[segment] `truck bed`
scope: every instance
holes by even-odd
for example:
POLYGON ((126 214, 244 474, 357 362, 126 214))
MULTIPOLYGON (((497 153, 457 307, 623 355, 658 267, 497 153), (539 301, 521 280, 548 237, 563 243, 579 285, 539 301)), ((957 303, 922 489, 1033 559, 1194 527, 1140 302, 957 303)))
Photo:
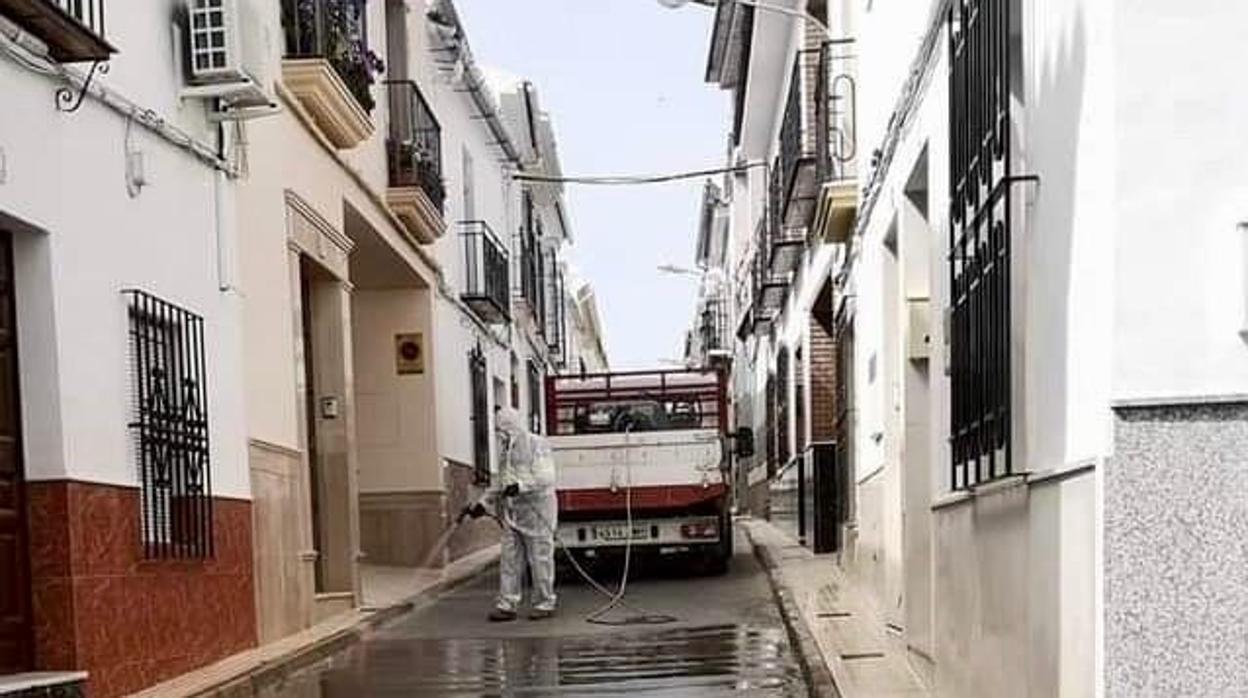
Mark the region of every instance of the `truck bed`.
POLYGON ((722 498, 726 487, 720 465, 723 459, 723 446, 718 432, 713 429, 622 434, 616 433, 549 437, 557 469, 557 488, 559 495, 561 516, 578 512, 624 509, 626 488, 632 484, 631 502, 635 511, 688 508, 700 502, 722 498))

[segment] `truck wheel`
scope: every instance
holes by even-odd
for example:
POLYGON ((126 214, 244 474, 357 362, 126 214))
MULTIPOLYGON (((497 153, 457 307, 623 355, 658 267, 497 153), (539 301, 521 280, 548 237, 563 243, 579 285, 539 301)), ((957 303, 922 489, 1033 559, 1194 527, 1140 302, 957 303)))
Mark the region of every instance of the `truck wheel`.
POLYGON ((730 512, 721 512, 719 527, 720 541, 707 556, 705 567, 707 574, 717 576, 725 574, 729 569, 734 550, 732 517, 730 512))

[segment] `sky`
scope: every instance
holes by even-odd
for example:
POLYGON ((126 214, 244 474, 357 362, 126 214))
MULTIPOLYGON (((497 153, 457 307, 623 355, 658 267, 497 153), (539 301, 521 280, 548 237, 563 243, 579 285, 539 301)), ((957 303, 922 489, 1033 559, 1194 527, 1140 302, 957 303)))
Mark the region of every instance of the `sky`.
MULTIPOLYGON (((713 10, 693 3, 677 10, 666 9, 655 0, 455 0, 475 58, 482 65, 531 80, 536 85, 542 107, 552 115, 564 175, 660 174, 722 166, 726 155, 728 95, 703 80, 713 10)), ((575 243, 571 256, 580 273, 596 290, 611 368, 656 368, 683 355, 683 337, 693 318, 697 278, 657 272, 658 264, 692 267, 703 181, 695 179, 678 183, 625 187, 567 185, 568 214, 575 243)))

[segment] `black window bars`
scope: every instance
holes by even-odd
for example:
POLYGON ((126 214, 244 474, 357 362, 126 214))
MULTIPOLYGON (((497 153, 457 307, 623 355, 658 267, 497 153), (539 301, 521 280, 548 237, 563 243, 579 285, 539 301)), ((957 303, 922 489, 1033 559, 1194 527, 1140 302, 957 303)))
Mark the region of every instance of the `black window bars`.
POLYGON ((488 486, 490 482, 490 444, 491 434, 488 401, 488 383, 486 359, 480 348, 474 348, 468 355, 470 382, 474 485, 488 486))
POLYGON ((134 386, 134 421, 129 425, 135 435, 141 491, 141 527, 146 558, 211 558, 214 550, 208 410, 207 405, 204 324, 202 317, 139 290, 127 290, 127 296, 134 386))
POLYGON ((1011 283, 1010 261, 1012 184, 1025 178, 1011 177, 1010 54, 1010 0, 955 0, 949 12, 950 70, 950 155, 951 217, 949 261, 950 286, 951 488, 964 489, 1011 473, 1011 361, 1010 357, 1011 283))

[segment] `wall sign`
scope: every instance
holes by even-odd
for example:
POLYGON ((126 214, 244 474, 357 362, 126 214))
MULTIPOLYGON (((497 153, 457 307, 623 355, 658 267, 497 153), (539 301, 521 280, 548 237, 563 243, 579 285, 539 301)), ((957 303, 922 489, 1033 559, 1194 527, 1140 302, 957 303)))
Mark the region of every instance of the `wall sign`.
POLYGON ((421 333, 404 333, 395 335, 396 372, 400 375, 418 375, 424 373, 424 362, 423 337, 421 333))

